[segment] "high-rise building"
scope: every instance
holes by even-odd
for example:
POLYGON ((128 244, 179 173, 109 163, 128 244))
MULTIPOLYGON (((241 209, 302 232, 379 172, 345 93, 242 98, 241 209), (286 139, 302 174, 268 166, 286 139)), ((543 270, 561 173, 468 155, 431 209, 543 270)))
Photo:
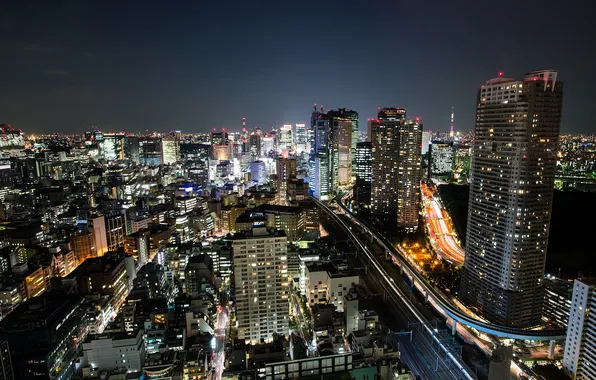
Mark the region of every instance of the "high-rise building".
POLYGON ((141 165, 155 166, 159 166, 162 162, 162 148, 161 139, 157 138, 146 138, 139 141, 139 160, 141 165))
POLYGON ((251 177, 251 181, 255 182, 256 184, 261 185, 265 184, 267 182, 266 173, 266 169, 265 162, 261 161, 255 161, 250 163, 251 177))
POLYGON ((273 334, 287 335, 289 327, 289 317, 287 261, 287 238, 285 232, 280 230, 268 230, 264 227, 255 227, 251 230, 235 234, 230 238, 233 249, 237 312, 238 330, 238 338, 247 342, 257 343, 263 340, 270 342, 273 338, 273 334))
POLYGON ((174 164, 180 161, 180 141, 175 138, 162 138, 162 164, 174 164))
POLYGON ((442 174, 451 173, 453 169, 454 161, 454 148, 452 144, 448 143, 442 143, 436 142, 432 144, 431 159, 431 170, 433 174, 442 174))
POLYGON ((354 188, 354 199, 359 202, 367 205, 370 204, 371 192, 372 170, 372 142, 361 142, 357 144, 355 166, 356 182, 354 188))
POLYGON ((124 152, 125 158, 132 161, 138 165, 140 162, 139 140, 140 141, 139 137, 133 136, 126 136, 124 144, 124 152))
POLYGON ((109 161, 124 160, 125 156, 125 133, 105 133, 103 140, 100 145, 101 151, 103 156, 105 160, 109 161))
POLYGON ((408 120, 404 122, 400 130, 399 143, 399 155, 397 173, 398 178, 397 199, 398 206, 397 213, 397 226, 403 228, 408 231, 414 231, 418 228, 420 205, 420 183, 422 174, 421 159, 421 147, 422 131, 423 125, 417 117, 415 120, 408 120))
POLYGON ((594 293, 595 279, 579 279, 575 280, 567 330, 563 360, 563 366, 569 373, 573 379, 596 379, 596 315, 591 311, 596 310, 596 297, 594 293))
POLYGON ((14 374, 10 352, 8 341, 2 340, 0 343, 0 380, 15 380, 14 374))
POLYGON ((288 204, 287 199, 287 184, 290 179, 296 178, 297 169, 296 162, 295 158, 282 157, 278 157, 276 161, 277 185, 277 189, 279 193, 279 204, 284 206, 288 204))
POLYGON ((421 154, 423 155, 427 154, 429 150, 429 146, 431 142, 432 134, 432 132, 430 131, 423 131, 422 136, 422 143, 421 154))
POLYGON ((316 105, 311 116, 311 128, 312 132, 311 136, 309 160, 309 185, 314 197, 323 200, 327 200, 332 192, 331 175, 331 167, 330 163, 331 155, 329 123, 328 116, 324 113, 322 105, 320 110, 317 110, 316 105))
POLYGON ((297 123, 295 129, 296 127, 295 135, 296 155, 300 155, 305 152, 308 152, 307 147, 308 143, 308 139, 306 127, 304 123, 297 123))
POLYGON ((252 160, 256 160, 262 156, 262 134, 260 128, 256 127, 254 131, 250 133, 249 140, 249 144, 251 156, 252 160))
POLYGON ((343 186, 349 184, 354 173, 352 168, 355 164, 355 157, 356 145, 358 141, 358 112, 341 108, 338 109, 328 111, 327 115, 331 132, 330 140, 331 142, 331 152, 332 156, 331 165, 332 185, 335 190, 339 186, 343 186))
POLYGON ((522 79, 497 77, 489 80, 478 91, 475 136, 473 150, 465 264, 462 273, 460 295, 467 304, 478 309, 483 316, 495 323, 520 327, 530 326, 540 322, 543 302, 543 278, 549 230, 563 94, 563 83, 557 80, 557 71, 546 70, 529 73, 522 79))
POLYGON ((408 230, 414 230, 418 227, 421 169, 421 153, 422 125, 419 120, 406 120, 406 109, 384 108, 379 111, 378 118, 369 121, 369 134, 372 144, 372 173, 371 196, 371 211, 378 216, 397 218, 398 227, 408 230))
POLYGON ((285 150, 290 151, 293 149, 294 143, 293 130, 292 125, 284 125, 280 128, 279 133, 279 143, 278 148, 281 154, 285 150))

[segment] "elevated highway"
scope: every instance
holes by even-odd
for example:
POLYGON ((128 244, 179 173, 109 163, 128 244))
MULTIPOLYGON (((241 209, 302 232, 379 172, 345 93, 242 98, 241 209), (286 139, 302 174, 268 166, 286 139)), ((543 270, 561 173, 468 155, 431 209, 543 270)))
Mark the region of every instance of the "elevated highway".
MULTIPOLYGON (((399 267, 401 271, 411 280, 413 285, 423 294, 431 305, 448 320, 454 333, 459 323, 487 334, 503 338, 523 340, 564 340, 566 335, 566 329, 549 329, 539 330, 523 329, 495 324, 482 320, 457 306, 444 294, 433 286, 425 277, 420 274, 406 258, 406 254, 401 247, 395 248, 389 241, 379 234, 364 221, 355 216, 343 203, 342 196, 337 196, 336 202, 351 220, 374 239, 384 248, 387 253, 399 267)), ((331 211, 328 207, 319 201, 315 200, 321 206, 331 211)))

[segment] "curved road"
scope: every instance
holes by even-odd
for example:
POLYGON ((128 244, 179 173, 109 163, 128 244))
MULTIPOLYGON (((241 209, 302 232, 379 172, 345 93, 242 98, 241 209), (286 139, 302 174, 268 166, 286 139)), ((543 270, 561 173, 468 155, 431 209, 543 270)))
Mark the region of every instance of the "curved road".
MULTIPOLYGON (((413 281, 417 286, 421 286, 423 290, 432 302, 429 302, 440 312, 458 322, 482 332, 492 335, 504 338, 526 340, 564 340, 566 335, 566 329, 538 330, 530 330, 494 324, 471 317, 456 306, 441 292, 436 289, 405 259, 406 255, 403 251, 401 247, 396 248, 382 236, 379 235, 364 222, 357 217, 344 205, 340 195, 335 199, 338 204, 354 222, 373 237, 393 258, 413 281)), ((328 209, 327 206, 316 200, 317 203, 328 209)))
POLYGON ((439 255, 452 264, 459 266, 463 265, 465 254, 464 250, 457 241, 456 236, 446 214, 440 204, 438 199, 434 196, 434 192, 426 185, 422 183, 421 190, 423 195, 425 216, 426 223, 432 239, 433 246, 439 255))

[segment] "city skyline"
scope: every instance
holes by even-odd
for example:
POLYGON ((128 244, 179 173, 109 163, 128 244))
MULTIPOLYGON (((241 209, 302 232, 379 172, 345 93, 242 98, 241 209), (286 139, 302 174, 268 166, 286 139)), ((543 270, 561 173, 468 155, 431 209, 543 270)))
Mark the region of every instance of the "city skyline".
MULTIPOLYGON (((420 116, 428 130, 449 130, 451 107, 455 109, 455 130, 472 131, 474 122, 474 89, 486 78, 501 72, 506 76, 524 71, 554 67, 561 71, 569 89, 562 124, 562 132, 590 132, 596 121, 586 104, 595 103, 595 95, 589 90, 592 77, 586 75, 593 53, 582 47, 580 41, 591 36, 570 26, 584 23, 588 13, 557 8, 558 28, 549 28, 548 19, 537 17, 505 28, 485 29, 482 19, 493 10, 482 5, 438 4, 433 7, 422 7, 412 3, 388 4, 381 2, 363 8, 344 3, 304 4, 298 7, 238 3, 233 12, 226 12, 216 4, 181 6, 164 10, 157 6, 142 8, 101 4, 88 5, 73 2, 59 11, 50 5, 27 6, 13 3, 0 17, 0 23, 4 36, 0 43, 9 58, 1 63, 5 77, 0 86, 0 120, 30 133, 59 132, 70 133, 95 125, 103 130, 160 131, 179 129, 188 132, 207 132, 214 128, 234 128, 244 116, 249 127, 307 123, 310 104, 317 103, 329 108, 345 107, 359 112, 361 121, 374 116, 376 108, 390 106, 407 108, 412 116, 420 116), (303 27, 313 12, 330 14, 359 23, 376 20, 372 28, 352 28, 352 23, 338 24, 335 31, 312 30, 303 27), (412 15, 400 21, 410 33, 405 36, 383 27, 394 13, 412 15), (395 53, 384 47, 397 40, 412 58, 393 65, 395 53), (328 51, 327 58, 314 62, 309 58, 313 48, 328 51), (541 38, 536 39, 525 30, 540 30, 541 38), (102 18, 113 17, 113 22, 105 26, 102 18)), ((521 3, 502 2, 499 9, 516 9, 517 14, 555 6, 554 1, 540 2, 521 3)))

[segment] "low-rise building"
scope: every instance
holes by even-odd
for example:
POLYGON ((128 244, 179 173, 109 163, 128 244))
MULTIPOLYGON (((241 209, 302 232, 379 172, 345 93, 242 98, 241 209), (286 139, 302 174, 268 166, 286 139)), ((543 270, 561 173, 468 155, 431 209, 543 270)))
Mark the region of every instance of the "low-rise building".
POLYGON ((83 364, 84 367, 88 366, 93 369, 102 370, 119 370, 124 369, 130 372, 139 371, 143 369, 145 358, 145 343, 143 338, 144 330, 138 330, 131 332, 123 332, 107 333, 90 336, 83 344, 83 353, 84 357, 83 364))

